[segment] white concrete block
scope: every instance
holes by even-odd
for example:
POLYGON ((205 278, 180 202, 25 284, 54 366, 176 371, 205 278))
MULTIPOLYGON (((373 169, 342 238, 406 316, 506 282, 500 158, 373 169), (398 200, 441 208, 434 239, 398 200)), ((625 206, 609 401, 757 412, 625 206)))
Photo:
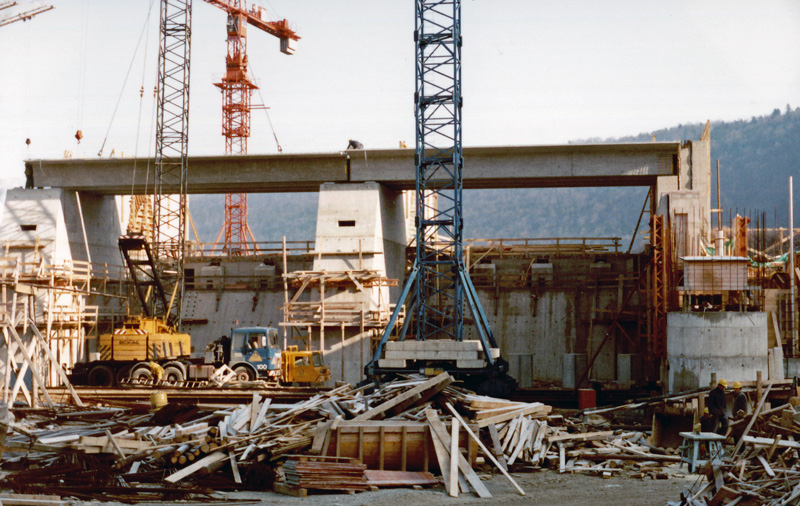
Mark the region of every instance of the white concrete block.
POLYGON ((426 360, 457 360, 470 359, 474 360, 479 358, 477 351, 449 351, 427 350, 418 351, 412 350, 388 350, 384 353, 386 359, 426 360))
POLYGON ((406 368, 406 360, 379 359, 378 364, 378 368, 406 368))
POLYGON ((391 341, 387 342, 385 347, 387 351, 392 350, 416 351, 425 349, 425 342, 413 340, 408 340, 404 341, 391 341))
MULTIPOLYGON (((500 349, 498 348, 490 348, 490 354, 493 359, 496 359, 500 357, 500 349)), ((486 359, 485 354, 481 351, 480 351, 477 358, 486 359)))
POLYGON ((471 360, 466 359, 462 360, 456 360, 456 367, 460 369, 463 368, 482 368, 488 365, 486 361, 481 359, 471 360))

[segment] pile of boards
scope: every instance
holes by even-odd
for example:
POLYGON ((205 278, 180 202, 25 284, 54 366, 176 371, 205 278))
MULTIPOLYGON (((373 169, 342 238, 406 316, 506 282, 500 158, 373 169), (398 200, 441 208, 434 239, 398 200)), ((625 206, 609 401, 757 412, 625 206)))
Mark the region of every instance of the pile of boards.
POLYGON ((711 506, 726 505, 756 505, 783 506, 800 504, 800 409, 800 397, 792 397, 789 403, 768 409, 766 402, 769 391, 769 387, 761 398, 753 414, 734 423, 731 431, 736 442, 733 449, 722 450, 721 454, 708 456, 700 472, 700 479, 681 494, 680 501, 667 503, 671 505, 711 506))
POLYGON ((367 479, 365 475, 366 467, 356 459, 321 457, 294 456, 289 458, 283 465, 284 485, 290 488, 297 488, 327 490, 356 491, 363 491, 368 489, 367 479))
POLYGON ((620 468, 619 462, 666 462, 677 457, 657 454, 643 442, 642 434, 605 431, 583 432, 583 427, 550 412, 552 407, 536 402, 516 402, 478 395, 453 385, 454 380, 447 372, 434 377, 406 376, 384 384, 356 387, 345 384, 295 404, 278 404, 255 393, 248 404, 233 407, 172 403, 154 412, 147 406, 116 408, 68 408, 16 414, 20 419, 0 419, 0 433, 5 426, 0 486, 20 494, 55 494, 86 499, 120 500, 127 503, 168 499, 225 500, 214 492, 234 489, 275 490, 301 495, 310 490, 357 491, 387 486, 429 486, 441 483, 430 472, 438 473, 449 494, 474 493, 480 497, 492 497, 476 470, 502 473, 522 496, 526 494, 509 472, 545 466, 565 472, 611 473, 620 468))

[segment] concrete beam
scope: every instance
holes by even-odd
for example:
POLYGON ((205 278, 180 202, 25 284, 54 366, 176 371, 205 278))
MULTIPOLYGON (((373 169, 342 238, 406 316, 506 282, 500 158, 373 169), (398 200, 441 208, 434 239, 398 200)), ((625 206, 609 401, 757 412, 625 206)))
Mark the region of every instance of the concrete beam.
MULTIPOLYGON (((464 148, 464 188, 517 188, 627 186, 651 186, 659 176, 678 176, 680 143, 659 143, 535 146, 477 147, 464 148)), ((321 183, 357 183, 374 181, 395 189, 414 189, 414 149, 390 149, 386 150, 363 150, 316 154, 246 155, 191 157, 189 161, 188 193, 235 193, 305 192, 318 191, 321 183)), ((154 162, 149 159, 102 159, 28 160, 25 166, 32 170, 35 187, 52 187, 105 194, 147 193, 152 192, 154 162)))

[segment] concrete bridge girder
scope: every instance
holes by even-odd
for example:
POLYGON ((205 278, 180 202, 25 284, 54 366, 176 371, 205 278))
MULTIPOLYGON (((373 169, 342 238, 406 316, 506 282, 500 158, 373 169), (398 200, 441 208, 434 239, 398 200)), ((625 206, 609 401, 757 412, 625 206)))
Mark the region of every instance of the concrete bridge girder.
MULTIPOLYGON (((681 145, 676 142, 658 143, 534 146, 476 147, 464 149, 464 188, 496 188, 610 186, 652 186, 660 176, 679 176, 681 145)), ((415 182, 414 149, 388 149, 384 150, 357 150, 332 153, 216 156, 190 157, 187 193, 217 193, 240 192, 260 193, 317 192, 323 183, 357 183, 373 181, 396 190, 413 189, 415 182)), ((142 159, 110 158, 97 159, 31 160, 26 162, 26 168, 31 170, 35 187, 55 187, 71 190, 114 195, 152 193, 152 178, 148 179, 145 167, 154 165, 152 160, 142 159)))

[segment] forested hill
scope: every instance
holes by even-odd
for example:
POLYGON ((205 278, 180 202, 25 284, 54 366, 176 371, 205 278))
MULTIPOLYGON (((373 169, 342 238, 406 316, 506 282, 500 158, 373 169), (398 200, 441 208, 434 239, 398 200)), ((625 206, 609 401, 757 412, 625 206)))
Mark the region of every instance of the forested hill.
MULTIPOLYGON (((595 188, 583 189, 559 188, 549 189, 472 190, 464 194, 465 237, 478 238, 567 237, 622 237, 626 249, 648 190, 644 188, 595 188)), ((788 176, 800 174, 800 110, 787 106, 784 110, 776 109, 768 115, 730 122, 711 122, 711 158, 721 160, 722 208, 743 214, 766 212, 768 226, 774 226, 776 215, 784 227, 788 214, 788 176)), ((288 240, 312 240, 315 232, 317 193, 249 195, 249 223, 258 241, 279 241, 284 234, 288 240)), ((191 197, 191 211, 202 240, 208 242, 213 241, 222 225, 223 199, 221 195, 196 195, 191 197)), ((585 139, 575 143, 650 142, 654 134, 657 141, 678 141, 699 139, 705 123, 687 124, 619 139, 585 139)))
MULTIPOLYGON (((715 171, 714 161, 720 159, 722 206, 726 209, 765 210, 772 221, 775 208, 783 221, 788 215, 788 176, 800 176, 800 107, 792 109, 788 104, 783 111, 777 108, 769 115, 731 122, 711 122, 711 143, 712 179, 715 171)), ((648 142, 654 134, 658 141, 680 141, 690 139, 699 139, 705 123, 684 125, 623 138, 604 140, 598 142, 648 142)), ((712 198, 717 199, 715 190, 712 198)))

